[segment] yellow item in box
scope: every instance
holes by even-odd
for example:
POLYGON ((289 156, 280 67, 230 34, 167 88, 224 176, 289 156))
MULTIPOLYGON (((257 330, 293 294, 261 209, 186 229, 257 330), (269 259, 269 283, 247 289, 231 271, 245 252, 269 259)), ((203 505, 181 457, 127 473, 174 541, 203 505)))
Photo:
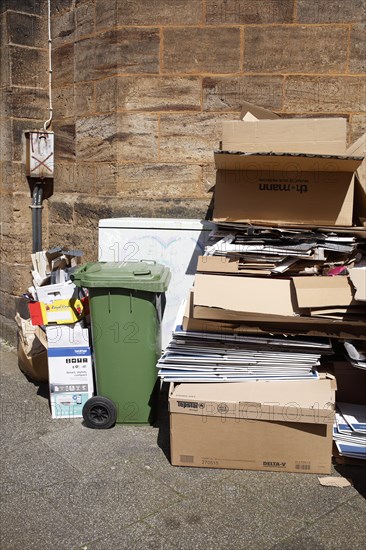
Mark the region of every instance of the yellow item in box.
POLYGON ((73 299, 69 300, 55 300, 50 304, 40 303, 43 320, 45 325, 50 324, 48 323, 64 324, 77 322, 83 315, 83 307, 82 302, 78 299, 73 299))

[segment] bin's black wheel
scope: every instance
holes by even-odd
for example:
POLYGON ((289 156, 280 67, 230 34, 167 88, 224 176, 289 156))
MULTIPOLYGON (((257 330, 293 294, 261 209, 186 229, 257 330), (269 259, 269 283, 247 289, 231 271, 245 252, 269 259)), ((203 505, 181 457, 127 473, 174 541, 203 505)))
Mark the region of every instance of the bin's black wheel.
POLYGON ((108 398, 100 396, 94 396, 87 400, 83 407, 82 413, 84 421, 89 428, 98 429, 107 429, 112 427, 116 421, 117 412, 114 403, 108 398))

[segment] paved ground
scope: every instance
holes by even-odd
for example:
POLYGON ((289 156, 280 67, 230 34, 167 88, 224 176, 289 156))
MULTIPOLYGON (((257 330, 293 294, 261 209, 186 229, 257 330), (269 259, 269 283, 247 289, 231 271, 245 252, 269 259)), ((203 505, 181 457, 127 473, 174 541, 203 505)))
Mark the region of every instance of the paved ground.
POLYGON ((316 550, 331 549, 353 550, 366 548, 366 471, 361 468, 338 468, 333 473, 353 479, 354 487, 340 489, 320 486, 316 475, 198 469, 171 467, 168 458, 167 414, 163 410, 159 427, 117 426, 111 430, 97 431, 85 428, 80 420, 50 420, 46 388, 39 387, 28 381, 18 368, 16 355, 4 346, 1 352, 1 481, 2 489, 1 512, 1 550, 33 549, 83 550, 126 549, 177 549, 316 550))

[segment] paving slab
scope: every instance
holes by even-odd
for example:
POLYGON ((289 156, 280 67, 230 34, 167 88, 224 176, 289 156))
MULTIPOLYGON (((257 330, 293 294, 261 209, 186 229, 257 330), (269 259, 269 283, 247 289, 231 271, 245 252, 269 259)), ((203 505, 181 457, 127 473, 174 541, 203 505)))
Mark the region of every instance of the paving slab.
POLYGON ((191 498, 145 520, 150 526, 160 532, 163 537, 169 541, 171 547, 184 550, 193 549, 210 549, 249 548, 255 550, 264 550, 283 537, 283 533, 293 533, 305 526, 304 520, 289 518, 256 496, 244 486, 238 484, 227 479, 217 482, 207 482, 200 495, 191 498))
POLYGON ((366 543, 366 508, 364 499, 360 495, 356 495, 346 503, 325 514, 319 513, 319 517, 309 526, 298 532, 295 536, 287 537, 271 547, 271 550, 292 550, 296 548, 303 550, 336 550, 340 549, 345 550, 364 550, 366 543))
POLYGON ((109 534, 89 543, 85 543, 78 550, 95 550, 116 549, 120 549, 139 550, 143 549, 154 550, 171 550, 166 540, 164 540, 160 534, 152 529, 143 522, 140 522, 123 529, 119 529, 115 532, 109 534))
POLYGON ((85 427, 80 419, 78 423, 72 426, 67 430, 49 434, 41 437, 42 442, 54 450, 82 473, 93 472, 101 467, 122 459, 126 459, 139 453, 148 454, 156 449, 157 429, 149 426, 138 426, 116 425, 112 430, 95 430, 85 427))
MULTIPOLYGON (((69 484, 50 486, 45 496, 51 506, 61 514, 82 533, 85 541, 91 541, 142 520, 147 517, 180 502, 182 498, 170 488, 143 472, 127 461, 122 461, 113 465, 103 466, 97 471, 82 475, 75 481, 69 484)), ((80 459, 87 461, 89 456, 85 456, 80 459)))
POLYGON ((61 483, 74 480, 79 472, 74 467, 52 450, 46 446, 39 440, 32 440, 19 443, 12 447, 2 448, 0 452, 1 470, 1 485, 9 492, 13 489, 36 491, 45 486, 51 486, 56 483, 61 483))
POLYGON ((56 421, 51 418, 49 405, 47 384, 38 385, 29 381, 19 368, 16 354, 1 345, 0 350, 0 435, 3 448, 34 439, 46 434, 57 432, 76 424, 80 424, 79 420, 73 419, 61 419, 56 421))
POLYGON ((226 478, 229 474, 229 470, 195 468, 185 467, 176 467, 171 465, 168 457, 161 448, 156 446, 147 453, 141 453, 130 458, 131 462, 139 468, 143 469, 156 479, 162 481, 184 497, 188 497, 201 494, 207 484, 226 478))
MULTIPOLYGON (((279 513, 295 520, 301 520, 312 521, 322 514, 347 501, 359 493, 352 487, 347 487, 343 489, 332 487, 325 487, 320 485, 317 477, 322 477, 315 474, 305 474, 274 472, 253 472, 236 470, 232 472, 229 478, 232 482, 243 484, 260 499, 264 501, 279 513)), ((342 476, 335 472, 331 475, 342 476)))
POLYGON ((0 354, 1 394, 5 402, 0 415, 2 433, 0 481, 2 487, 1 550, 15 550, 21 548, 73 550, 132 549, 140 550, 203 549, 298 550, 355 550, 365 547, 366 534, 365 473, 365 468, 336 466, 331 473, 351 478, 355 486, 344 489, 320 486, 317 475, 174 467, 169 463, 169 427, 165 391, 162 395, 159 427, 121 425, 107 431, 86 429, 81 420, 51 420, 46 390, 29 382, 19 370, 15 354, 8 350, 0 354))
POLYGON ((83 540, 81 533, 58 512, 49 506, 48 502, 34 493, 28 491, 22 493, 16 492, 3 496, 1 502, 0 527, 0 547, 4 550, 32 549, 37 550, 49 550, 53 548, 69 550, 82 544, 83 540))

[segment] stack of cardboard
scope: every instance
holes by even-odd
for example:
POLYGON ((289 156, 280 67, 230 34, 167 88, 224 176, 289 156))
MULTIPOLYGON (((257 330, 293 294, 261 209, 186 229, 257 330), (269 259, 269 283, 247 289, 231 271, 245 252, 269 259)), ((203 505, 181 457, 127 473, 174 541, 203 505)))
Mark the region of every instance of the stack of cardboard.
MULTIPOLYGON (((366 187, 358 183, 363 157, 346 152, 346 120, 341 118, 323 119, 281 119, 262 109, 258 112, 246 106, 244 120, 223 123, 222 148, 214 153, 217 172, 213 220, 217 225, 199 263, 193 290, 183 317, 182 326, 191 355, 186 363, 191 368, 197 350, 187 338, 187 333, 255 334, 263 337, 262 354, 266 361, 268 380, 239 383, 230 378, 231 384, 181 384, 171 389, 170 399, 173 464, 297 471, 329 472, 331 461, 330 430, 324 426, 334 422, 335 383, 325 375, 297 382, 300 394, 296 393, 289 376, 283 381, 269 379, 270 372, 276 372, 279 356, 272 355, 268 363, 268 335, 294 336, 301 341, 304 337, 347 338, 352 341, 366 339, 365 269, 366 251, 366 201, 362 202, 366 187), (328 411, 327 419, 317 416, 317 435, 328 440, 327 452, 319 455, 313 444, 304 453, 304 467, 297 466, 288 453, 285 431, 286 415, 269 417, 266 398, 272 403, 296 403, 302 427, 291 424, 289 442, 295 434, 302 441, 314 428, 302 411, 315 409, 315 403, 328 411), (242 402, 260 407, 260 414, 250 436, 245 422, 238 422, 236 433, 225 431, 225 445, 211 446, 207 425, 207 413, 195 446, 183 434, 192 434, 193 428, 188 417, 196 411, 206 411, 210 395, 225 423, 237 421, 242 402), (267 444, 258 434, 265 429, 272 433, 270 458, 259 446, 267 444), (233 454, 221 462, 219 448, 231 449, 233 454), (246 445, 235 445, 239 437, 247 437, 246 445), (256 454, 248 453, 248 445, 256 454), (355 203, 354 196, 363 198, 355 203), (322 465, 316 461, 322 455, 322 465)), ((176 380, 166 369, 178 365, 184 381, 184 357, 177 345, 179 337, 175 333, 173 341, 160 365, 162 378, 176 380)), ((205 355, 201 348, 205 338, 201 336, 200 358, 213 358, 217 352, 208 338, 205 355)), ((224 433, 220 423, 212 421, 219 440, 224 433)), ((296 359, 303 361, 304 348, 296 359)), ((289 356, 293 368, 298 361, 289 356)), ((315 373, 318 362, 310 370, 315 373)))

